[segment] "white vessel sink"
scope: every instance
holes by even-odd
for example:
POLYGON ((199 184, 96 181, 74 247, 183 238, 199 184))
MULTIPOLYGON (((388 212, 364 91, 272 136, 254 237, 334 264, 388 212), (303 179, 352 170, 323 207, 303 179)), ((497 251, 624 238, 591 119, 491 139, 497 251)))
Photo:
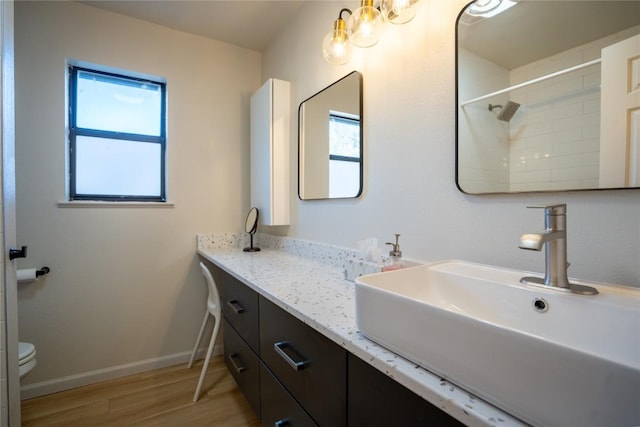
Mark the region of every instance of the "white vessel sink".
POLYGON ((479 396, 528 423, 541 426, 640 426, 640 289, 591 283, 600 293, 594 296, 576 295, 519 284, 519 279, 528 273, 459 261, 444 262, 363 276, 356 280, 356 319, 358 328, 370 339, 479 396))

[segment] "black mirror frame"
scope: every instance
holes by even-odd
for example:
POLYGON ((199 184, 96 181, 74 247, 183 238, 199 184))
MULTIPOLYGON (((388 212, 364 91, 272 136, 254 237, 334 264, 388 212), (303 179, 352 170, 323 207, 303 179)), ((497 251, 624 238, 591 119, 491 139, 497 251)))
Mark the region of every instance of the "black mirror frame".
POLYGON ((322 200, 341 200, 358 198, 362 195, 364 186, 364 115, 363 92, 363 75, 358 71, 354 70, 301 102, 298 108, 298 190, 297 192, 299 200, 305 201, 322 200), (301 154, 302 132, 301 121, 302 105, 308 101, 354 74, 359 75, 359 94, 360 116, 360 153, 359 188, 357 194, 351 197, 331 198, 319 198, 317 199, 303 198, 301 194, 300 182, 301 178, 301 154))

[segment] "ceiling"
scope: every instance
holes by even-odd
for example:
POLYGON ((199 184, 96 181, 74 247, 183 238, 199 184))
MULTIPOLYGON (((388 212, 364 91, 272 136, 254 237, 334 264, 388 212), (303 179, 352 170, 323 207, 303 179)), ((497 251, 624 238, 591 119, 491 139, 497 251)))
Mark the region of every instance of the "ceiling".
POLYGON ((225 42, 253 50, 262 51, 279 31, 298 13, 305 0, 282 0, 276 1, 258 0, 104 0, 86 0, 78 2, 105 10, 147 21, 178 30, 225 42))
POLYGON ((635 0, 629 1, 540 1, 520 0, 518 4, 504 12, 489 19, 482 19, 467 25, 463 23, 469 15, 462 15, 458 27, 459 45, 509 70, 558 53, 640 24, 640 1, 635 0))
MULTIPOLYGON (((553 1, 520 0, 518 5, 490 19, 483 19, 470 25, 458 24, 459 43, 467 49, 509 69, 520 66, 640 23, 640 0, 611 1, 553 1)), ((295 17, 305 2, 313 0, 77 0, 81 3, 175 29, 261 52, 286 24, 295 17)))

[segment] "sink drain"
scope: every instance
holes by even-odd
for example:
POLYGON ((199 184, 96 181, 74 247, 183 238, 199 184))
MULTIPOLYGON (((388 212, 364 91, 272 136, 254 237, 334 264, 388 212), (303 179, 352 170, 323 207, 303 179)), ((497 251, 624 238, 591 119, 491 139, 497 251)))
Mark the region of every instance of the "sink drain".
POLYGON ((534 299, 533 304, 533 308, 538 312, 542 313, 548 311, 549 307, 549 306, 548 302, 544 299, 539 297, 534 299))

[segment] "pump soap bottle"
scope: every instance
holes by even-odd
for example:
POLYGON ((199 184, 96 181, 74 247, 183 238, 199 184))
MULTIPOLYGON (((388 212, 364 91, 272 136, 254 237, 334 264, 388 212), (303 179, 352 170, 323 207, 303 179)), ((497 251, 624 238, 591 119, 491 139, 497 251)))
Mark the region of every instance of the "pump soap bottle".
POLYGON ((385 262, 383 266, 382 271, 390 271, 400 269, 405 267, 401 259, 403 253, 400 251, 399 240, 400 234, 395 234, 395 244, 390 242, 384 243, 387 245, 391 245, 392 249, 389 253, 389 259, 385 262))

